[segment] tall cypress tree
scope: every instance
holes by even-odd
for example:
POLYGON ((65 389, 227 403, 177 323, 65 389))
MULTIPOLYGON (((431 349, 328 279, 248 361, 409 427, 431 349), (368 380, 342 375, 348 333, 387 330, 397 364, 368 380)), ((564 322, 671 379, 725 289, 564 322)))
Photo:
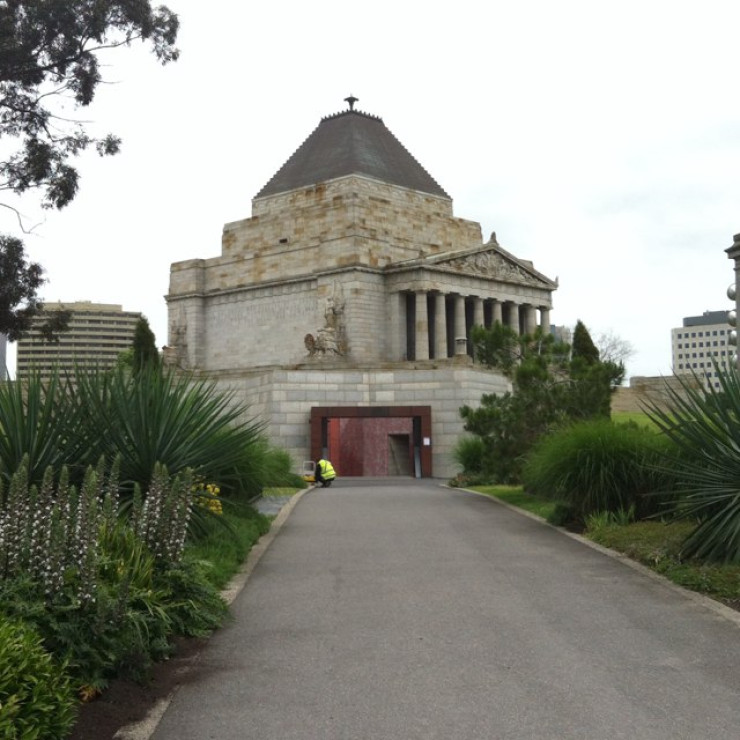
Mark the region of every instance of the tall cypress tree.
POLYGON ((155 336, 150 327, 148 321, 145 317, 141 317, 138 321, 136 325, 133 343, 133 373, 137 373, 146 366, 158 367, 160 359, 158 351, 155 344, 155 336))
POLYGON ((599 352, 592 339, 588 330, 581 320, 578 320, 573 333, 572 354, 572 359, 582 358, 587 365, 593 365, 599 362, 600 357, 599 352))

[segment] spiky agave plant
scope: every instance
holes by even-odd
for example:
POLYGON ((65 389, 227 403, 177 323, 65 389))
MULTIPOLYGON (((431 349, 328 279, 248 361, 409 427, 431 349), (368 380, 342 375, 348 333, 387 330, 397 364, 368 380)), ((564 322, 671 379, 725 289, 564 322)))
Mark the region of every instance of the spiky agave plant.
POLYGON ((720 388, 703 387, 696 377, 683 378, 677 375, 678 388, 667 387, 668 403, 662 408, 654 403, 646 404, 645 411, 662 432, 677 445, 680 455, 671 459, 680 500, 674 512, 677 517, 694 519, 699 523, 683 544, 682 552, 684 556, 725 562, 740 563, 740 379, 736 370, 723 370, 714 363, 720 388))
POLYGON ((48 466, 58 470, 64 464, 75 466, 74 452, 70 460, 69 446, 75 447, 79 426, 75 408, 70 404, 64 381, 56 373, 46 380, 37 374, 31 374, 28 378, 12 383, 0 383, 0 475, 8 482, 21 465, 23 460, 27 458, 29 481, 39 485, 48 466))
POLYGON ((265 449, 262 423, 250 417, 246 406, 237 402, 229 395, 218 390, 212 382, 186 374, 146 367, 134 376, 122 368, 104 372, 77 373, 75 402, 84 412, 85 437, 88 441, 85 463, 94 465, 101 455, 110 461, 120 455, 120 478, 122 485, 137 483, 145 491, 152 481, 157 464, 163 464, 174 475, 188 469, 228 490, 244 493, 257 492, 263 483, 260 473, 264 466, 263 458, 265 449))

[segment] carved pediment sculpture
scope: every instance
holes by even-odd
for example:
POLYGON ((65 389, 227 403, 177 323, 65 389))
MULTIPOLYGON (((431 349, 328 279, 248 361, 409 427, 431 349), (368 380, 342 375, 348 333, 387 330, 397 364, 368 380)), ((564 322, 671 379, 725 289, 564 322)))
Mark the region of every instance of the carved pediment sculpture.
POLYGON ((433 261, 436 267, 452 270, 470 275, 510 282, 541 286, 556 284, 541 274, 531 264, 515 258, 497 246, 477 251, 458 257, 433 261))

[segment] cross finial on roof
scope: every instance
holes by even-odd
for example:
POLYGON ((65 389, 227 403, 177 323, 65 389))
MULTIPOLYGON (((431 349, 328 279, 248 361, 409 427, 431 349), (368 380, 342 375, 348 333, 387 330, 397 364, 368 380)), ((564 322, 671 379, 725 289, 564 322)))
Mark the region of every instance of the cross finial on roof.
POLYGON ((347 102, 348 102, 350 111, 352 111, 354 107, 355 101, 356 103, 359 99, 350 94, 350 96, 344 99, 346 103, 347 102))

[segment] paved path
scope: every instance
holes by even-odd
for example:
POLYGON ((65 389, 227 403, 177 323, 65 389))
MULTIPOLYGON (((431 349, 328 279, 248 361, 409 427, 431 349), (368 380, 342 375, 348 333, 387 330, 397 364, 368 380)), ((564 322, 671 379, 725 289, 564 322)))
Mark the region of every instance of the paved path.
POLYGON ((365 482, 338 481, 332 488, 310 491, 298 504, 233 604, 234 621, 214 636, 186 684, 179 689, 153 736, 155 740, 388 740, 556 738, 667 740, 740 738, 740 626, 669 587, 553 529, 480 496, 422 481, 365 482))

